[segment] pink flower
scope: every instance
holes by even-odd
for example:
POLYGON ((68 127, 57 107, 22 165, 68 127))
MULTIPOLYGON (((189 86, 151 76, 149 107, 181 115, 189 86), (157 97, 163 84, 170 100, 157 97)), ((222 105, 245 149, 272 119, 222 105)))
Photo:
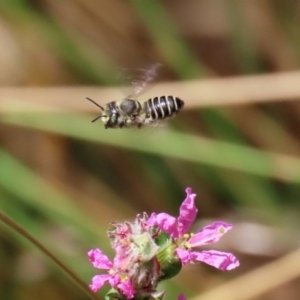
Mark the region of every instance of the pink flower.
MULTIPOLYGON (((190 188, 186 188, 187 196, 180 207, 179 216, 176 218, 166 213, 152 214, 150 219, 146 213, 137 215, 133 222, 112 222, 107 232, 111 245, 115 252, 115 256, 112 261, 99 249, 93 249, 88 252, 89 259, 95 268, 108 271, 104 274, 99 274, 93 277, 90 287, 95 293, 105 284, 109 284, 113 289, 107 294, 107 298, 113 297, 121 299, 153 299, 162 300, 166 291, 161 292, 157 291, 157 287, 160 282, 176 276, 184 265, 195 262, 203 262, 222 270, 231 270, 239 265, 238 260, 230 253, 222 252, 214 250, 196 251, 195 248, 201 246, 217 242, 225 233, 231 229, 233 225, 220 221, 211 224, 194 234, 187 234, 196 217, 198 211, 195 205, 195 196, 190 188)), ((186 300, 184 295, 180 294, 177 300, 186 300)))
POLYGON ((104 255, 100 249, 95 249, 88 252, 89 259, 95 268, 109 270, 107 274, 97 275, 92 278, 92 284, 88 285, 93 292, 97 292, 105 283, 109 283, 113 287, 121 291, 123 295, 127 296, 127 300, 133 298, 135 291, 133 285, 130 280, 127 278, 126 274, 123 274, 116 269, 113 264, 106 255, 104 255))
POLYGON ((90 288, 96 293, 106 283, 112 286, 121 299, 128 299, 137 298, 143 296, 155 294, 157 286, 162 274, 156 255, 160 249, 153 238, 153 227, 147 226, 148 215, 145 213, 137 216, 134 222, 112 222, 107 232, 112 247, 115 251, 115 256, 112 261, 99 249, 93 249, 88 252, 89 259, 95 268, 107 270, 107 274, 102 274, 94 276, 90 288))
POLYGON ((179 217, 176 218, 166 213, 152 214, 148 221, 148 225, 156 226, 161 230, 169 234, 173 238, 174 242, 177 246, 176 253, 182 264, 185 265, 190 262, 204 262, 221 270, 231 270, 240 265, 237 259, 233 254, 214 250, 200 251, 192 251, 193 248, 217 242, 228 231, 234 226, 225 222, 219 221, 213 223, 205 227, 195 234, 185 234, 190 228, 196 217, 198 211, 195 205, 195 200, 196 194, 193 194, 191 188, 187 188, 186 193, 187 195, 180 208, 179 217))

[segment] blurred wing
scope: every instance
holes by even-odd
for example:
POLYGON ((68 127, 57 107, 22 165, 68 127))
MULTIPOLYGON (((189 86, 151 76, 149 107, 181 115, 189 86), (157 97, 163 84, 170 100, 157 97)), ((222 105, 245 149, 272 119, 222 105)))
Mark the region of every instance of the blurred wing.
POLYGON ((166 119, 160 120, 162 119, 158 120, 149 121, 145 124, 144 124, 142 128, 146 127, 156 129, 167 129, 169 128, 169 124, 167 120, 166 119))
POLYGON ((144 69, 142 68, 138 71, 142 73, 139 77, 141 78, 133 80, 132 79, 132 83, 134 90, 134 91, 133 95, 137 96, 138 95, 142 92, 143 92, 145 88, 147 85, 148 84, 154 80, 157 75, 158 70, 162 65, 158 63, 156 63, 150 66, 150 68, 146 69, 144 69))
POLYGON ((167 133, 169 127, 168 126, 167 122, 165 122, 161 120, 158 121, 152 122, 147 123, 140 128, 136 126, 132 126, 131 133, 130 133, 134 140, 136 139, 140 144, 142 140, 147 139, 147 140, 151 139, 155 140, 155 137, 156 139, 158 131, 161 135, 162 131, 167 133))

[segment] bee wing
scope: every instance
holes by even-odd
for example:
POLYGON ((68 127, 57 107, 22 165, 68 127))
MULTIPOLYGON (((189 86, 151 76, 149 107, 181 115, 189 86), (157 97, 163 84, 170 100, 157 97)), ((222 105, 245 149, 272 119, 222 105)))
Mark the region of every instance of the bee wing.
POLYGON ((134 89, 134 91, 133 95, 136 96, 143 92, 148 84, 154 80, 157 75, 157 73, 159 69, 162 65, 159 63, 154 63, 156 64, 152 64, 149 68, 145 69, 141 68, 137 70, 140 72, 141 72, 140 78, 131 81, 134 89))
POLYGON ((135 125, 130 126, 130 136, 135 140, 139 143, 141 142, 141 139, 155 139, 157 135, 157 131, 161 132, 163 131, 167 132, 168 124, 164 123, 166 122, 157 121, 155 122, 148 123, 139 128, 135 125), (166 128, 165 126, 166 124, 166 128))
POLYGON ((158 128, 163 129, 163 128, 165 129, 169 128, 169 124, 164 118, 163 120, 159 119, 160 120, 153 120, 147 121, 145 125, 156 129, 158 128))

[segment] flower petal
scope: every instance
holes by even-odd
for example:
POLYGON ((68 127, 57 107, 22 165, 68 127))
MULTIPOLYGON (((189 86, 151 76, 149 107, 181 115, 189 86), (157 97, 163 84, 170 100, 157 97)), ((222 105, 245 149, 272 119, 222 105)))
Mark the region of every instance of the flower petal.
POLYGON ((113 287, 116 287, 119 283, 121 280, 120 281, 120 276, 118 275, 110 275, 110 278, 108 280, 109 284, 113 287))
POLYGON ((154 212, 149 219, 147 223, 150 222, 152 223, 148 225, 156 225, 163 231, 170 234, 172 236, 177 236, 177 225, 176 218, 166 213, 160 213, 156 215, 154 212))
POLYGON ((235 256, 233 254, 214 250, 208 250, 210 251, 193 252, 193 258, 194 260, 203 262, 221 270, 231 270, 239 266, 239 262, 235 256))
POLYGON ((186 298, 184 294, 180 293, 178 296, 177 300, 186 300, 186 298))
POLYGON ((90 289, 94 292, 97 292, 104 284, 105 283, 110 279, 111 275, 105 274, 101 275, 97 275, 92 278, 92 284, 89 285, 90 289))
POLYGON ((146 222, 148 224, 146 225, 154 226, 158 224, 156 224, 156 220, 157 216, 156 213, 152 213, 151 215, 146 222))
POLYGON ((221 237, 228 231, 234 227, 230 224, 222 221, 217 221, 203 228, 197 233, 192 236, 188 241, 188 246, 191 247, 196 247, 208 244, 214 243, 220 240, 221 237))
POLYGON ((189 263, 192 258, 193 260, 193 257, 192 252, 189 251, 184 249, 178 248, 176 248, 176 253, 179 259, 180 259, 183 266, 189 263))
POLYGON ((192 194, 192 189, 187 187, 186 192, 186 198, 183 202, 180 207, 180 211, 178 219, 178 230, 179 236, 180 236, 187 232, 194 221, 196 217, 198 210, 195 205, 195 200, 196 194, 192 194))
POLYGON ((132 299, 134 296, 135 292, 134 287, 132 283, 129 279, 126 280, 118 284, 117 286, 122 292, 126 297, 127 295, 127 299, 132 299))
POLYGON ((89 260, 93 265, 95 268, 102 269, 111 269, 113 265, 112 263, 107 256, 103 254, 101 250, 97 248, 98 249, 93 249, 88 252, 89 260))

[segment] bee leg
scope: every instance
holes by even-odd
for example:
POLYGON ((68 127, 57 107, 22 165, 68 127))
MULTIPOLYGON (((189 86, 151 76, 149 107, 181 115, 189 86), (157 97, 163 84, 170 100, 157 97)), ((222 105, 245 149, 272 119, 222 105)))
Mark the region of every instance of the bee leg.
POLYGON ((130 119, 125 118, 124 117, 122 121, 121 121, 119 126, 120 128, 127 127, 130 125, 130 119))
POLYGON ((138 124, 138 128, 140 129, 142 127, 143 123, 141 122, 139 123, 138 124))

